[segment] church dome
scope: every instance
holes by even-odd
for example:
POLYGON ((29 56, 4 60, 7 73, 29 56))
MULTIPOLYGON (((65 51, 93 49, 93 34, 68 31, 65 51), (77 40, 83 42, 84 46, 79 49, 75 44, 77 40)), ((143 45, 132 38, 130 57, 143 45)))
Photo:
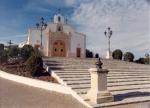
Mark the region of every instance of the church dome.
POLYGON ((54 15, 54 23, 59 23, 64 24, 64 16, 61 15, 61 14, 58 14, 54 15))

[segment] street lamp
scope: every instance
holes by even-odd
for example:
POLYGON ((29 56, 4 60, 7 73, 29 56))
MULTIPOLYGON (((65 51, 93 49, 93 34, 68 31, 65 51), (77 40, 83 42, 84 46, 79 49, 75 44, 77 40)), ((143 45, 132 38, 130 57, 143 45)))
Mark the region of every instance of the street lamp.
POLYGON ((11 48, 12 43, 13 44, 11 40, 6 43, 8 43, 8 47, 11 48))
POLYGON ((37 29, 39 29, 41 33, 40 37, 41 35, 41 49, 42 47, 42 34, 43 30, 45 30, 47 26, 48 25, 44 22, 44 18, 42 16, 39 23, 36 23, 36 24, 37 29))
POLYGON ((113 32, 109 26, 106 31, 105 30, 104 34, 106 37, 107 39, 108 37, 108 54, 106 58, 110 58, 111 57, 110 44, 110 39, 112 35, 113 32))

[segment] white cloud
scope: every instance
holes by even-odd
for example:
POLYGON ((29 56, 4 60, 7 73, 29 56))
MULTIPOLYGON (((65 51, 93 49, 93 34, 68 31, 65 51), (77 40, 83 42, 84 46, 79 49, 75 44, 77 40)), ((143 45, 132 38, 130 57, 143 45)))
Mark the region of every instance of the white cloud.
POLYGON ((74 5, 76 0, 65 0, 66 5, 70 6, 74 5))
MULTIPOLYGON (((105 36, 104 35, 104 30, 109 26, 111 27, 114 32, 111 41, 111 46, 112 50, 120 48, 124 51, 128 51, 128 50, 134 53, 139 53, 134 55, 138 55, 145 53, 148 49, 150 45, 149 28, 148 21, 149 23, 148 3, 144 0, 138 1, 140 0, 90 0, 92 1, 85 2, 81 2, 80 6, 76 8, 74 15, 72 17, 72 21, 78 25, 80 25, 78 29, 79 30, 87 35, 87 47, 91 49, 96 52, 98 52, 103 56, 105 55, 107 48, 107 40, 105 36)), ((150 53, 150 48, 149 51, 150 53)))

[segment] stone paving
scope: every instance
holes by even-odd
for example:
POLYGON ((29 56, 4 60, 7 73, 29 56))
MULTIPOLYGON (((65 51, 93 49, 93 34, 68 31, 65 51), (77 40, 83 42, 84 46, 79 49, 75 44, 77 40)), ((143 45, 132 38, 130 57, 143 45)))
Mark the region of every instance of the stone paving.
POLYGON ((59 93, 54 92, 45 90, 43 89, 33 87, 18 83, 8 80, 1 78, 0 79, 0 108, 87 108, 81 104, 71 96, 67 95, 66 95, 59 93))

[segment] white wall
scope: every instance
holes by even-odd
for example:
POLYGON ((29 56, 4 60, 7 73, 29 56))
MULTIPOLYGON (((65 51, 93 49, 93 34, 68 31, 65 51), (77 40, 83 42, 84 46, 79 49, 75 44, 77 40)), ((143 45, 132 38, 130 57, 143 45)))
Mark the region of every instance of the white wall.
MULTIPOLYGON (((41 31, 36 29, 32 29, 31 31, 30 29, 30 37, 29 41, 30 39, 29 43, 34 47, 35 44, 37 44, 41 45, 41 31)), ((42 45, 44 49, 47 49, 47 44, 48 40, 47 42, 48 36, 46 35, 48 35, 46 30, 45 29, 42 33, 42 45)))
POLYGON ((75 32, 75 33, 71 35, 73 35, 71 39, 71 53, 75 53, 76 55, 76 48, 81 48, 81 54, 85 54, 85 35, 81 35, 81 34, 75 32))
MULTIPOLYGON (((81 48, 81 55, 85 55, 86 43, 85 45, 86 39, 85 40, 86 36, 83 34, 76 32, 75 32, 74 28, 66 24, 64 24, 63 27, 63 32, 68 33, 66 34, 71 33, 71 48, 70 50, 72 55, 73 52, 75 56, 76 54, 76 50, 77 48, 81 48)), ((44 50, 47 50, 48 49, 47 45, 48 47, 48 34, 49 30, 52 32, 56 32, 57 30, 57 23, 49 23, 46 29, 46 30, 43 31, 42 39, 42 43, 44 50)), ((40 37, 41 33, 39 29, 38 31, 35 27, 34 29, 30 29, 30 43, 33 47, 35 44, 39 44, 40 46, 41 42, 41 35, 40 37), (38 40, 39 42, 36 41, 38 40)))

